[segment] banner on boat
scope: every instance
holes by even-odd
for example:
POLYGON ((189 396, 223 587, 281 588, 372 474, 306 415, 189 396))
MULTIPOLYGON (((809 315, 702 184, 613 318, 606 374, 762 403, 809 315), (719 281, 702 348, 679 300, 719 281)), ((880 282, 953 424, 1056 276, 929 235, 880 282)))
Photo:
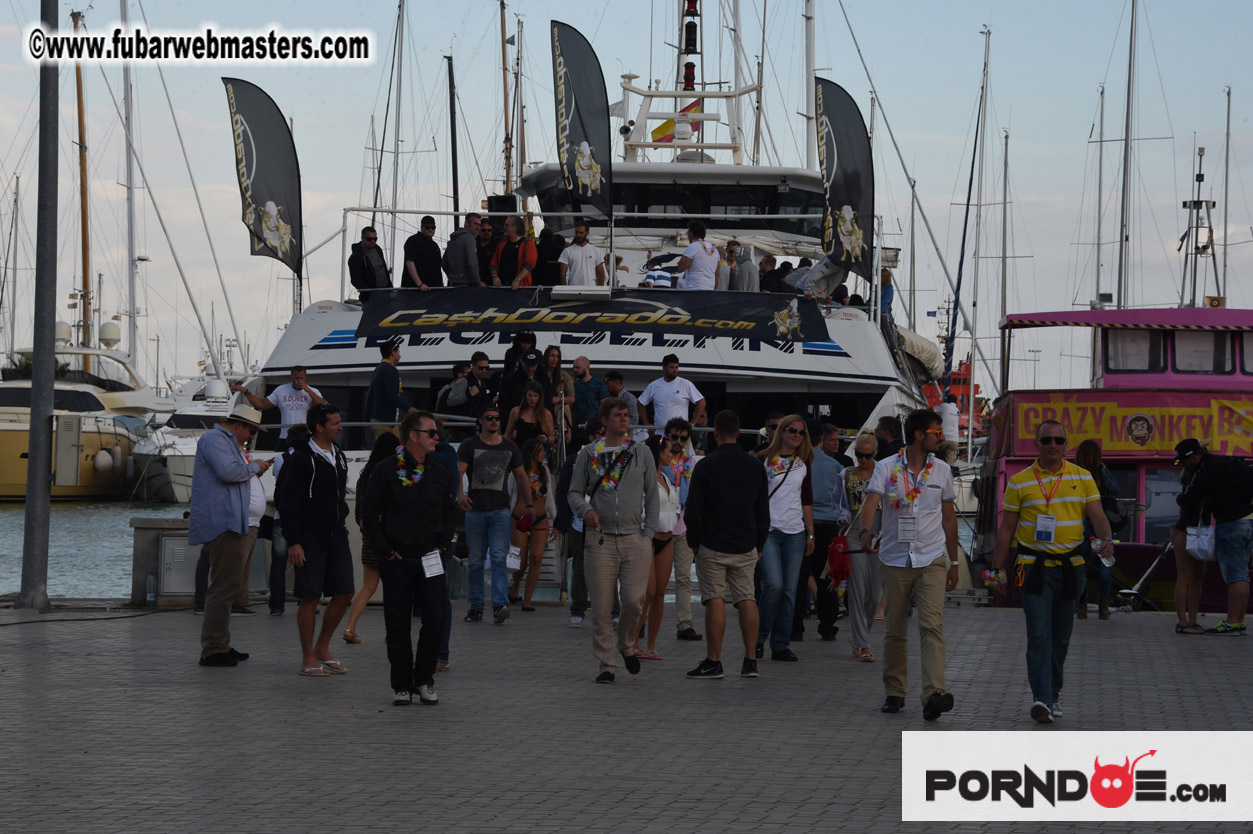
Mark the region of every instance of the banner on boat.
POLYGON ((823 231, 824 250, 836 265, 871 281, 874 256, 874 176, 870 143, 865 124, 858 105, 842 87, 826 79, 816 78, 815 102, 818 160, 825 189, 826 209, 823 231))
POLYGON ((1085 439, 1097 440, 1105 454, 1173 455, 1174 445, 1189 437, 1199 438, 1213 453, 1240 456, 1253 456, 1253 395, 1178 392, 1134 391, 1122 392, 1090 391, 1015 394, 1011 438, 1014 455, 1035 457, 1034 437, 1036 429, 1044 420, 1057 420, 1066 430, 1070 453, 1085 439))
POLYGON ((422 332, 548 330, 571 332, 621 331, 739 337, 778 341, 824 341, 829 338, 824 318, 816 303, 787 295, 641 289, 613 289, 611 298, 552 299, 552 288, 544 287, 523 289, 465 287, 423 292, 405 289, 370 291, 355 336, 383 338, 422 332))
POLYGON ((299 167, 295 146, 287 121, 271 97, 254 84, 237 79, 223 77, 230 111, 235 153, 236 174, 242 201, 242 219, 250 234, 251 255, 272 257, 286 264, 299 279, 302 274, 302 214, 299 167))
POLYGON ((565 185, 576 207, 581 203, 591 204, 608 217, 612 212, 612 147, 610 137, 609 105, 600 63, 590 44, 577 29, 553 20, 550 25, 553 63, 557 148, 565 185))

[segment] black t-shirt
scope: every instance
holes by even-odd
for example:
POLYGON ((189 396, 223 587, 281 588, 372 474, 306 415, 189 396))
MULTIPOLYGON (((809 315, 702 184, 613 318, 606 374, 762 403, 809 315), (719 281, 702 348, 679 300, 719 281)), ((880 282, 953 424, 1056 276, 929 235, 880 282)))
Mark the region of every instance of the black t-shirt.
POLYGON ((557 286, 560 279, 560 265, 558 261, 564 248, 561 242, 554 238, 547 241, 540 242, 537 246, 538 259, 534 273, 533 284, 541 286, 557 286))
MULTIPOLYGON (((444 286, 441 264, 441 253, 438 244, 421 231, 409 237, 404 244, 404 255, 406 262, 412 261, 419 277, 427 286, 444 286)), ((401 287, 414 287, 406 267, 401 283, 401 287)))
POLYGON ((467 493, 473 504, 473 511, 511 509, 507 486, 507 479, 513 477, 513 471, 522 465, 522 457, 518 446, 511 440, 502 437, 500 444, 492 445, 484 442, 478 434, 460 443, 458 450, 458 462, 466 464, 469 487, 467 493))

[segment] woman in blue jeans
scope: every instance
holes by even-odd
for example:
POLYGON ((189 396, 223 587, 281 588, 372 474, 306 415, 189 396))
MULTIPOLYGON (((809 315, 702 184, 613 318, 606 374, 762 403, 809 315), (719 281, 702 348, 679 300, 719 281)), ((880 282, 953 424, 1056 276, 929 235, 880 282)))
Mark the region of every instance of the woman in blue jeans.
POLYGON ((789 647, 799 574, 804 557, 812 552, 814 545, 811 472, 813 450, 803 416, 793 414, 782 419, 768 446, 759 455, 767 471, 771 526, 759 562, 761 589, 758 601, 760 626, 757 642, 757 656, 762 657, 767 636, 770 640, 772 660, 794 661, 799 659, 789 647))
MULTIPOLYGON (((1120 498, 1120 490, 1117 483, 1102 461, 1100 445, 1094 440, 1089 439, 1080 443, 1076 450, 1075 463, 1089 472, 1096 483, 1102 498, 1109 497, 1120 498)), ((1109 606, 1112 598, 1112 567, 1105 564, 1091 552, 1091 539, 1095 534, 1091 521, 1084 519, 1084 539, 1082 547, 1089 573, 1095 571, 1099 585, 1098 615, 1101 620, 1108 620, 1110 616, 1109 606)), ((1087 597, 1091 595, 1091 584, 1088 583, 1088 592, 1079 599, 1076 614, 1079 619, 1087 619, 1087 597)))

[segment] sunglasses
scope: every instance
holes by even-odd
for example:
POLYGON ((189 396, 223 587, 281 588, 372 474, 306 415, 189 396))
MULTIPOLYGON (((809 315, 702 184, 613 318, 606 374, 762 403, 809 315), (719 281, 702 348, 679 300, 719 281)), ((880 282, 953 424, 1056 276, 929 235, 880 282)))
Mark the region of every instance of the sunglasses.
POLYGON ((1037 439, 1037 443, 1041 445, 1060 445, 1064 446, 1067 442, 1066 437, 1050 436, 1045 436, 1037 439))
POLYGON ((481 418, 485 421, 494 421, 499 422, 500 418, 499 414, 484 414, 481 418))
POLYGON ((924 430, 926 434, 943 435, 943 429, 927 429, 924 430))
POLYGON ((423 434, 432 439, 438 439, 439 435, 439 431, 435 429, 412 429, 411 431, 418 434, 423 434))
POLYGON ((870 459, 874 458, 876 453, 873 452, 867 453, 856 452, 855 454, 857 458, 862 459, 870 459))
POLYGON ((689 435, 685 434, 680 434, 672 433, 668 435, 668 439, 674 442, 685 442, 689 439, 689 435))
POLYGON ((378 240, 377 236, 370 236, 368 237, 364 237, 363 240, 371 242, 374 242, 378 240))
POLYGON ((422 230, 435 230, 436 226, 421 226, 422 230))
POLYGON ((784 429, 784 432, 791 435, 803 435, 806 431, 806 429, 797 427, 789 426, 784 429))
POLYGON ((475 366, 476 370, 485 371, 489 370, 490 366, 485 364, 486 365, 479 365, 475 366))

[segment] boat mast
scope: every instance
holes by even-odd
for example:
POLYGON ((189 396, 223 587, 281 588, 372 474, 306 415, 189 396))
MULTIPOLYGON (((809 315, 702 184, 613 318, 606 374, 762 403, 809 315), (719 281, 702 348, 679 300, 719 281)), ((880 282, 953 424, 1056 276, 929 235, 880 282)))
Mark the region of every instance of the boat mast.
MULTIPOLYGON (((1008 164, 1009 132, 1005 129, 1004 138, 1002 198, 1002 243, 1000 297, 1000 321, 1004 321, 1007 313, 1007 298, 1008 274, 1007 270, 1008 252, 1008 164)), ((968 423, 967 461, 973 460, 973 432, 975 412, 973 384, 971 384, 970 415, 968 423)), ((1008 364, 1008 332, 1003 330, 1000 333, 1000 350, 998 360, 1002 368, 1008 364)), ((971 368, 972 376, 974 364, 972 355, 971 368)), ((1001 373, 1005 377, 1003 369, 1001 373)))
POLYGON ((815 70, 815 15, 814 0, 805 0, 804 14, 805 46, 806 122, 806 168, 817 171, 817 136, 815 128, 816 109, 815 70))
MULTIPOLYGON (((445 58, 447 62, 448 74, 451 164, 452 196, 454 214, 460 214, 459 197, 459 185, 458 162, 456 108, 456 90, 454 78, 453 55, 449 54, 445 58)), ((453 225, 455 229, 458 221, 454 218, 453 225)))
POLYGON ((12 275, 11 286, 8 292, 9 308, 9 334, 8 355, 11 362, 15 356, 16 298, 18 285, 16 267, 17 226, 20 189, 20 175, 15 175, 15 183, 13 209, 10 238, 6 260, 6 271, 12 275), (10 253, 12 257, 12 267, 8 266, 10 253))
POLYGON ((1100 124, 1098 138, 1098 181, 1096 215, 1096 269, 1094 301, 1099 303, 1101 292, 1101 269, 1102 235, 1103 197, 1103 163, 1105 90, 1104 84, 1101 84, 1099 98, 1099 118, 1100 124))
POLYGON ((1119 252, 1117 281, 1116 308, 1121 310, 1126 304, 1126 289, 1128 266, 1129 227, 1130 209, 1130 177, 1132 133, 1137 0, 1132 0, 1129 46, 1129 54, 1125 116, 1123 158, 1119 252))
POLYGON ((404 0, 400 0, 397 19, 396 56, 396 100, 393 143, 393 176, 391 221, 393 256, 393 269, 398 286, 403 282, 404 267, 403 250, 398 231, 398 216, 396 211, 399 207, 399 196, 398 192, 402 102, 404 19, 405 15, 404 0))
POLYGON ((910 258, 909 315, 910 329, 916 331, 916 259, 915 226, 915 212, 917 203, 915 190, 917 181, 911 179, 910 245, 910 258))
POLYGON ((757 64, 757 79, 756 104, 753 151, 752 158, 753 165, 759 164, 760 156, 760 139, 761 135, 764 56, 766 44, 766 28, 768 0, 762 0, 762 29, 761 46, 757 64))
MULTIPOLYGON (((80 332, 80 344, 85 347, 91 347, 90 308, 90 266, 88 212, 88 186, 86 162, 86 146, 84 108, 81 62, 76 60, 75 65, 78 125, 80 218, 81 246, 80 332)), ((76 34, 79 30, 83 13, 75 10, 71 16, 76 34)), ((82 369, 86 374, 91 372, 90 355, 82 354, 82 369)))
MULTIPOLYGON (((125 173, 127 253, 127 360, 133 371, 138 375, 139 342, 137 322, 137 266, 134 229, 135 221, 133 162, 129 145, 126 152, 125 173)), ((132 135, 133 109, 130 61, 125 61, 122 66, 124 126, 127 136, 132 135)), ((123 30, 128 29, 128 0, 120 0, 120 18, 123 30)))
MULTIPOLYGON (((741 27, 741 5, 740 0, 734 0, 732 7, 732 27, 733 81, 735 89, 739 91, 743 86, 743 77, 740 56, 742 52, 741 27)), ((738 96, 732 100, 732 104, 737 135, 732 137, 732 143, 742 147, 743 143, 741 115, 742 117, 741 100, 738 96)))
MULTIPOLYGON (((983 203, 983 186, 985 163, 986 135, 986 122, 991 30, 985 25, 981 30, 985 43, 980 102, 977 174, 977 183, 975 195, 975 215, 972 266, 972 282, 971 311, 969 322, 971 349, 967 382, 968 407, 973 418, 974 408, 974 354, 977 335, 977 318, 979 298, 979 282, 981 251, 981 211, 983 203)), ((972 448, 974 427, 973 420, 968 423, 968 449, 972 448)))
POLYGON ((1230 135, 1231 113, 1231 88, 1229 84, 1225 89, 1226 97, 1226 123, 1224 153, 1223 224, 1223 253, 1221 282, 1217 289, 1217 296, 1226 296, 1227 277, 1228 223, 1229 184, 1230 135))
POLYGON ((523 30, 523 23, 519 17, 516 22, 515 66, 514 87, 514 93, 517 109, 515 122, 519 136, 517 168, 517 178, 520 183, 524 172, 526 152, 526 138, 524 109, 525 105, 521 88, 523 52, 522 44, 523 30))
POLYGON ((504 117, 504 184, 505 194, 512 194, 512 142, 510 126, 510 109, 508 69, 506 42, 506 11, 505 0, 499 0, 500 16, 501 48, 501 60, 503 95, 502 101, 504 117))

